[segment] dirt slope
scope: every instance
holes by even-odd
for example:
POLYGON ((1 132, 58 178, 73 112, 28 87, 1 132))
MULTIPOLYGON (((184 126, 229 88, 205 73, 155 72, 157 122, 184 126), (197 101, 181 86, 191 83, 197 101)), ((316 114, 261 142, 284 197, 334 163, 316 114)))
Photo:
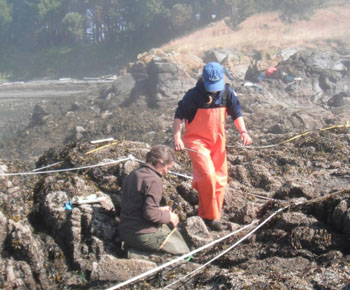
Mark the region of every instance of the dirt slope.
POLYGON ((338 46, 342 43, 347 47, 350 43, 350 31, 345 27, 350 27, 350 4, 348 3, 343 6, 328 7, 319 10, 311 17, 309 21, 299 21, 295 23, 283 23, 279 17, 279 13, 266 13, 252 16, 240 24, 238 28, 234 30, 228 26, 224 20, 212 24, 204 29, 195 32, 187 36, 173 40, 163 46, 163 50, 172 50, 180 52, 191 53, 201 57, 206 51, 219 47, 226 48, 233 48, 243 52, 254 50, 268 51, 272 52, 285 48, 306 47, 324 49, 338 46))

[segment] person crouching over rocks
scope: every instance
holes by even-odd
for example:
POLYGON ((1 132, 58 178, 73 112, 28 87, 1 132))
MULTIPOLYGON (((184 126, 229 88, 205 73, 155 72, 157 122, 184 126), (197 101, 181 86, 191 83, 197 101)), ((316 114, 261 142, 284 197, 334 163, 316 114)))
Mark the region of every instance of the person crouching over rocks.
POLYGON ((139 168, 131 172, 126 178, 124 182, 122 198, 119 231, 120 237, 125 243, 127 247, 142 251, 160 251, 176 255, 189 253, 189 248, 180 233, 176 230, 179 220, 177 214, 173 213, 169 206, 160 206, 160 202, 162 197, 163 186, 162 175, 167 173, 170 168, 175 164, 175 155, 174 150, 167 146, 163 145, 156 145, 146 154, 146 163, 139 168), (167 224, 171 224, 175 228, 171 231, 167 224))

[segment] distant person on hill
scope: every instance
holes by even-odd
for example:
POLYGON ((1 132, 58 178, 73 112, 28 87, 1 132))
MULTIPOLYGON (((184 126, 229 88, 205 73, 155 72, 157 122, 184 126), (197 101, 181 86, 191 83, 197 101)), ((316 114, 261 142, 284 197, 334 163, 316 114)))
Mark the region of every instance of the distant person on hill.
POLYGON ((236 94, 230 86, 224 82, 224 68, 218 63, 214 62, 210 62, 203 67, 202 77, 198 81, 195 87, 189 90, 178 104, 175 114, 174 123, 174 146, 177 151, 188 149, 188 153, 192 161, 193 177, 192 187, 198 191, 199 197, 199 205, 198 214, 212 230, 221 231, 223 226, 220 221, 225 192, 228 176, 226 154, 226 143, 225 122, 227 113, 232 117, 234 124, 240 133, 240 135, 243 145, 249 145, 253 142, 247 131, 244 120, 242 116, 240 104, 236 94), (181 139, 182 126, 185 119, 185 132, 181 139))
POLYGON ((160 206, 162 196, 163 186, 162 175, 167 173, 170 168, 175 164, 175 151, 166 145, 156 145, 146 154, 146 163, 139 168, 130 173, 126 178, 124 184, 121 205, 120 223, 119 228, 120 238, 125 242, 127 246, 137 250, 146 251, 162 251, 173 254, 184 254, 189 252, 189 249, 181 234, 175 229, 179 222, 178 216, 173 212, 169 206, 160 206), (171 231, 167 224, 171 224, 175 228, 171 231))

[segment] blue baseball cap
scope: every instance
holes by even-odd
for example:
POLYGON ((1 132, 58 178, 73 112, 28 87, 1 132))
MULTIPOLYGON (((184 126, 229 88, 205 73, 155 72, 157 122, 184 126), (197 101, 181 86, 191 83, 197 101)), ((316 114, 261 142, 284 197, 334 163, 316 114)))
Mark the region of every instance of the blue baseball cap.
POLYGON ((209 92, 221 91, 224 89, 225 85, 223 74, 224 74, 222 66, 219 63, 215 62, 209 62, 204 66, 202 75, 203 75, 205 89, 209 92))

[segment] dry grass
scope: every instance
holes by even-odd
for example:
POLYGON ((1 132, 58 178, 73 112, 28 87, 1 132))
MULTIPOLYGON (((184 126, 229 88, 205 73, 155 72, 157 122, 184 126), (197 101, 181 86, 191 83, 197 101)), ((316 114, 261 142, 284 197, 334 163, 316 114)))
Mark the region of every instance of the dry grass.
POLYGON ((309 21, 301 21, 291 24, 282 23, 277 13, 267 13, 253 16, 240 24, 238 29, 234 31, 223 21, 213 23, 201 30, 195 32, 191 35, 173 40, 161 48, 168 51, 172 50, 184 53, 190 53, 195 55, 202 56, 207 51, 217 47, 230 48, 234 48, 243 52, 252 50, 273 51, 285 48, 308 47, 314 47, 325 48, 335 44, 339 41, 349 46, 350 42, 350 3, 343 6, 336 6, 318 10, 309 21))

